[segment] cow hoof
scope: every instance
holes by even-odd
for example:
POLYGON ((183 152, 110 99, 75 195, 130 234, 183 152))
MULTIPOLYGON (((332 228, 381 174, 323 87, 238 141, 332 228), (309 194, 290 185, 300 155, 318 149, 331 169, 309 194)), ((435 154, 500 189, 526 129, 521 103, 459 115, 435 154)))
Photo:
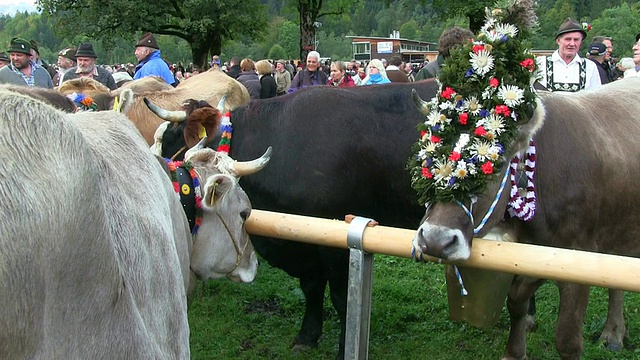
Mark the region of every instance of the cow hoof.
POLYGON ((294 344, 293 348, 292 346, 292 351, 298 353, 303 353, 311 350, 317 348, 317 346, 315 346, 304 344, 294 344))
POLYGON ((624 346, 622 340, 618 340, 615 335, 610 335, 612 334, 607 335, 603 333, 599 339, 598 340, 599 342, 605 346, 607 350, 614 352, 616 352, 622 350, 624 346))
POLYGON ((501 357, 501 360, 526 360, 529 358, 526 355, 522 357, 514 357, 507 355, 503 355, 503 357, 501 357))

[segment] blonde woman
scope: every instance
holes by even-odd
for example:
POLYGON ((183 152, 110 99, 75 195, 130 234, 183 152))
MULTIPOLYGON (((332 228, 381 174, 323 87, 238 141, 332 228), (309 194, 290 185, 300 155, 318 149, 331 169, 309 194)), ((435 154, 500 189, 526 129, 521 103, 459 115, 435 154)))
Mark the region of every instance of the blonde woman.
POLYGON ((261 99, 275 97, 277 94, 277 86, 275 80, 272 75, 273 65, 267 60, 261 60, 256 63, 256 70, 258 74, 261 87, 259 97, 261 99))
POLYGON ((391 82, 387 76, 384 66, 381 60, 375 59, 372 59, 367 66, 367 76, 362 82, 363 85, 383 84, 391 82))

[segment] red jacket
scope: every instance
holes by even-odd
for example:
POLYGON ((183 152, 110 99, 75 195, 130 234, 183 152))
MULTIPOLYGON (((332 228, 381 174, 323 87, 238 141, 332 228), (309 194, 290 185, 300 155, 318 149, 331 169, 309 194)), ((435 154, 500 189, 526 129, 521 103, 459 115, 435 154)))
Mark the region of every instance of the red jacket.
POLYGON ((355 84, 353 80, 350 76, 346 75, 344 75, 337 84, 330 77, 327 83, 327 86, 337 87, 344 88, 351 87, 355 87, 355 84))

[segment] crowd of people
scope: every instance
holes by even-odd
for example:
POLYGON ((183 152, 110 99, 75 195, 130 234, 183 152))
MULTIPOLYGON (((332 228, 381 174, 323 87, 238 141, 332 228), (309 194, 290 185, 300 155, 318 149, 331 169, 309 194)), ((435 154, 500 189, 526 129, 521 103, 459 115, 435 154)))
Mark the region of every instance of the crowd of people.
MULTIPOLYGON (((443 32, 438 41, 438 55, 434 61, 415 64, 405 62, 399 54, 394 54, 388 59, 373 59, 367 62, 359 62, 354 59, 349 62, 337 61, 321 63, 320 53, 310 50, 304 63, 297 63, 292 60, 260 60, 256 62, 250 58, 233 57, 227 62, 222 62, 219 55, 214 55, 207 65, 225 72, 245 86, 253 99, 261 99, 284 95, 308 86, 354 87, 395 82, 413 82, 436 77, 453 49, 473 37, 472 31, 459 27, 453 27, 443 32)), ((38 43, 21 38, 12 38, 8 51, 0 53, 0 83, 4 83, 51 88, 57 87, 64 81, 84 77, 93 78, 112 90, 127 82, 150 76, 158 76, 173 87, 203 70, 191 63, 186 68, 181 64, 170 64, 163 58, 154 35, 148 31, 139 39, 135 46, 136 64, 98 65, 96 54, 91 43, 82 43, 77 48, 70 47, 60 50, 55 66, 49 65, 40 58, 38 43)), ((556 37, 558 48, 550 56, 537 56, 540 73, 538 85, 552 91, 576 91, 593 88, 626 77, 640 76, 640 33, 636 37, 633 58, 616 59, 613 54, 613 39, 606 36, 594 36, 583 57, 579 53, 582 43, 587 36, 585 28, 575 20, 568 18, 560 27, 556 37)))

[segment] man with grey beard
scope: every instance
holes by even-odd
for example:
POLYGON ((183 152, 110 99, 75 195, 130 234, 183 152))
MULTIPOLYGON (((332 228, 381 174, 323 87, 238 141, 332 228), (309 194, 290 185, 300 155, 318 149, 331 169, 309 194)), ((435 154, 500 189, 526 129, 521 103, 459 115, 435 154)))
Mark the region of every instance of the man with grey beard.
POLYGON ((77 66, 70 69, 66 72, 61 82, 82 77, 91 78, 105 85, 111 90, 115 90, 117 87, 116 83, 112 75, 105 69, 96 65, 97 56, 94 51, 91 43, 82 43, 78 48, 75 54, 77 62, 77 66))

